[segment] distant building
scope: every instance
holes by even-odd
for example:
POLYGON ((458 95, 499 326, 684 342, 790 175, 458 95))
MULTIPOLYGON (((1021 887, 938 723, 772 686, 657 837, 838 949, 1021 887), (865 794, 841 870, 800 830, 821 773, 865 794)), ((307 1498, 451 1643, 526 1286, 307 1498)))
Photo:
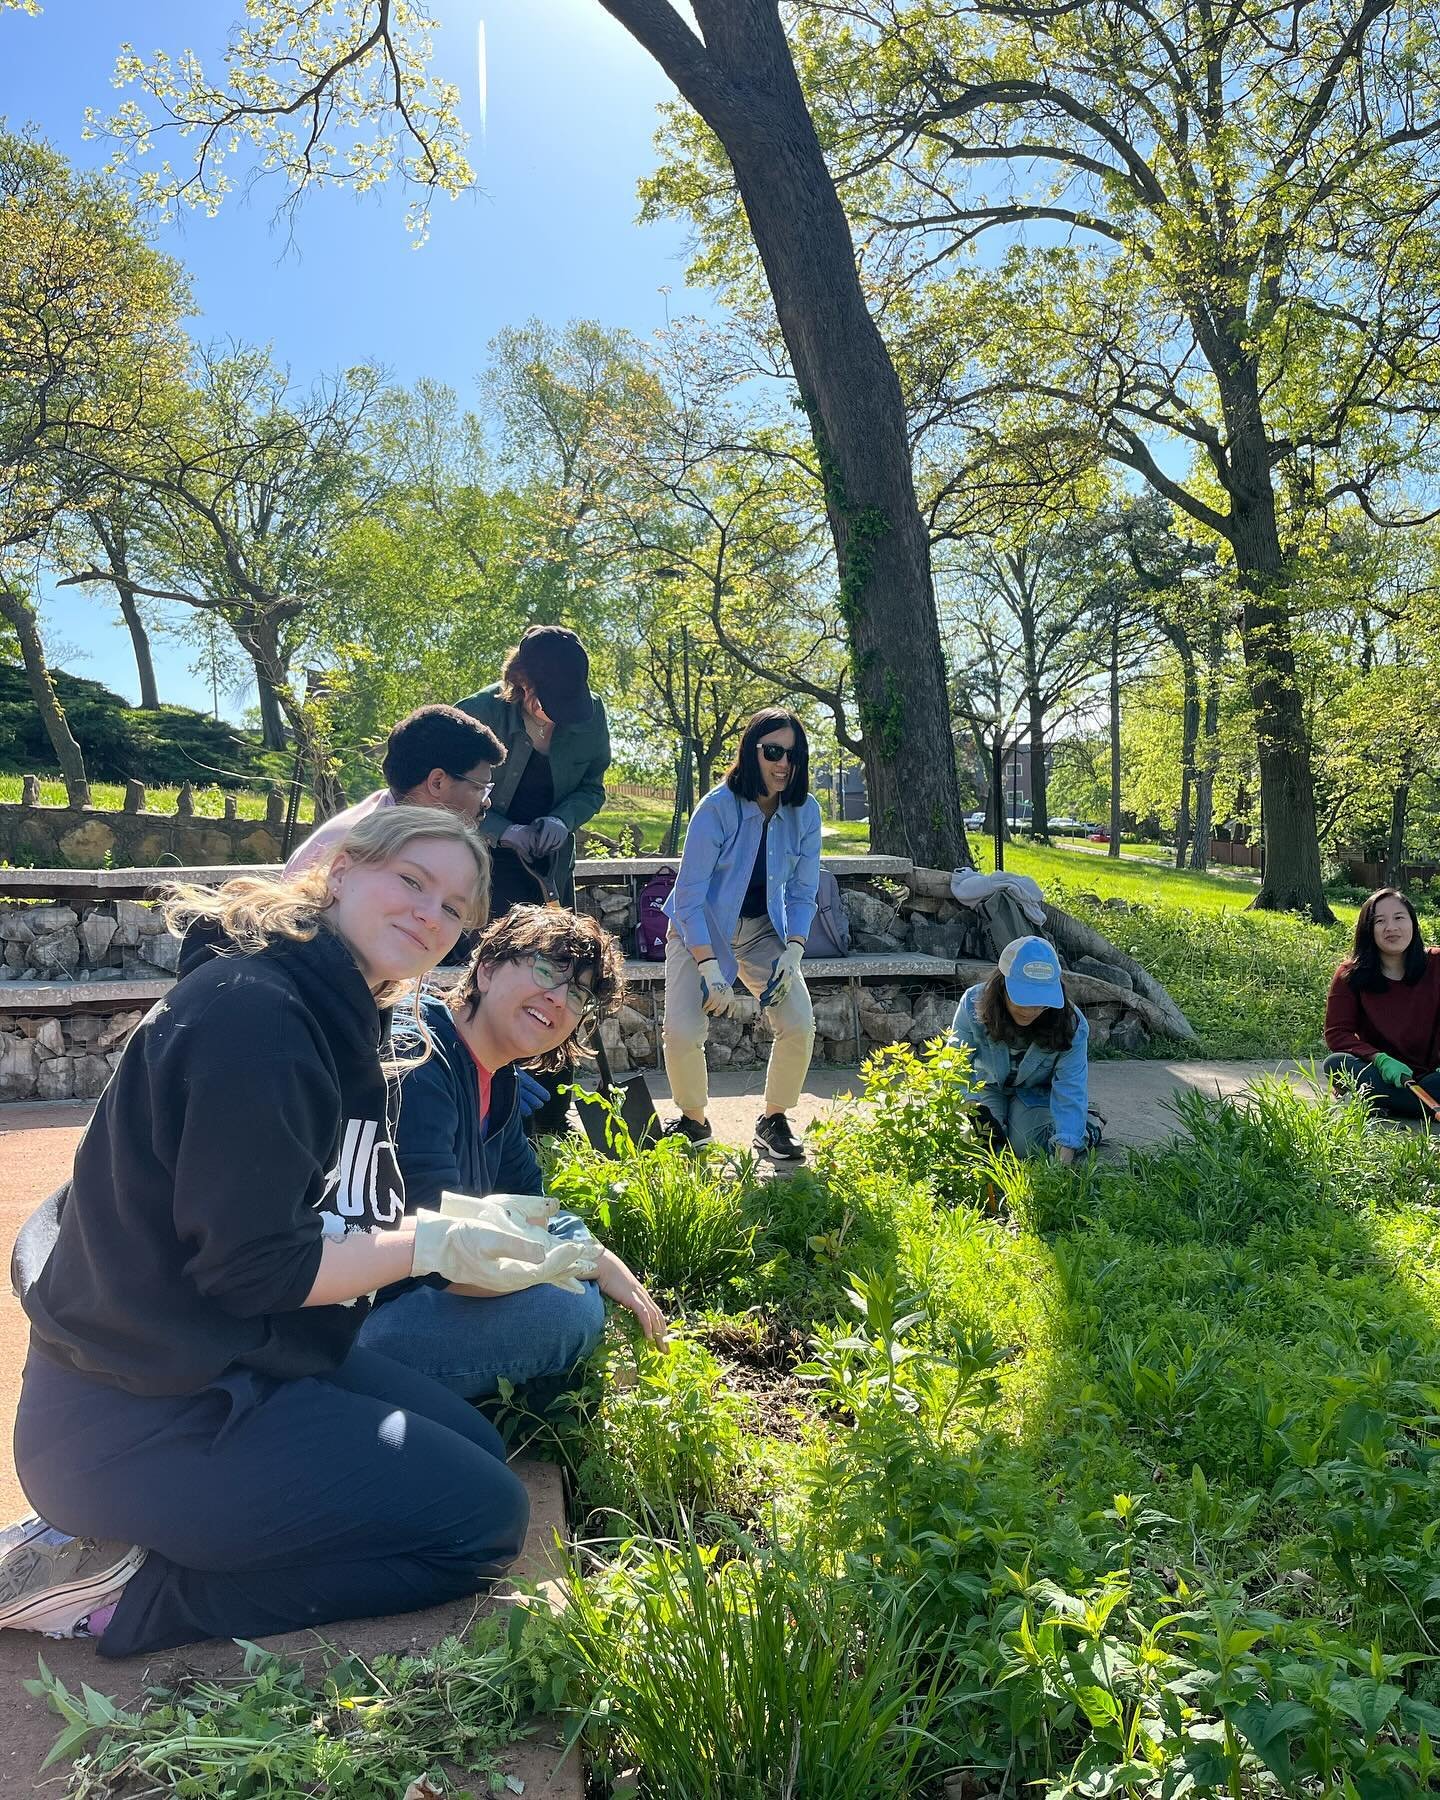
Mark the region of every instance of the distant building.
MULTIPOLYGON (((1032 812, 1031 755, 1029 741, 1022 741, 1011 748, 1003 759, 1001 785, 1003 810, 1006 817, 1016 820, 1028 820, 1032 812)), ((979 809, 988 811, 991 769, 990 761, 973 755, 972 764, 979 809)), ((1047 745, 1044 755, 1047 778, 1053 771, 1054 748, 1047 745)))

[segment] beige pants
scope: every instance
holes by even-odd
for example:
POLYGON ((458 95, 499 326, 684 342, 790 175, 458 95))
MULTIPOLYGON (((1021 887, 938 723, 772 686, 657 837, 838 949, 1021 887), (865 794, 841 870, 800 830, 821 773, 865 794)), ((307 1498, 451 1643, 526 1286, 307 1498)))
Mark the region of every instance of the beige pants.
MULTIPOLYGON (((665 1009, 662 1038, 665 1065, 673 1099, 684 1113, 703 1120, 709 1095, 705 1051, 710 1021, 703 1009, 701 983, 696 961, 672 928, 667 937, 665 976, 665 1009)), ((811 1001, 802 976, 797 976, 782 1004, 765 1010, 764 1018, 775 1033, 768 1064, 765 1094, 765 1112, 788 1111, 798 1102, 811 1059, 815 1033, 811 1001)), ((770 977, 772 965, 783 948, 768 918, 742 919, 731 945, 739 964, 739 980, 757 999, 770 977)))

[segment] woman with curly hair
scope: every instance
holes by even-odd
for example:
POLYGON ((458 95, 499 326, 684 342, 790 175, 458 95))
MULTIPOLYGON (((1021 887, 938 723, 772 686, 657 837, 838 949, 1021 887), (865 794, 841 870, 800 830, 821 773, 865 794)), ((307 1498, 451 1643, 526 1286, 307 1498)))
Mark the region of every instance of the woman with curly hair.
POLYGON ((443 1386, 357 1344, 375 1290, 414 1275, 493 1287, 576 1281, 582 1250, 512 1217, 410 1213, 392 1145, 400 1071, 388 1054, 386 1016, 487 910, 488 855, 468 826, 445 810, 395 806, 363 819, 321 866, 292 878, 238 877, 216 890, 176 889, 167 912, 172 929, 189 926, 179 981, 133 1033, 77 1152, 72 1180, 22 1228, 13 1267, 32 1333, 15 1428, 15 1468, 38 1516, 10 1534, 0 1564, 0 1625, 94 1639, 102 1657, 155 1651, 210 1637, 259 1637, 337 1619, 415 1610, 472 1593, 520 1552, 529 1504, 492 1426, 443 1386))
POLYGON ((604 1329, 604 1297, 631 1311, 650 1340, 664 1344, 666 1320, 653 1299, 619 1257, 596 1242, 582 1222, 544 1198, 540 1165, 522 1125, 516 1066, 551 1073, 590 1049, 601 1018, 617 1013, 624 998, 623 959, 618 941, 593 919, 561 908, 518 904, 484 932, 460 981, 447 997, 429 997, 420 1015, 434 1047, 431 1055, 407 1074, 402 1085, 397 1152, 410 1207, 435 1206, 444 1192, 497 1196, 526 1219, 544 1223, 553 1241, 584 1247, 576 1272, 585 1276, 575 1292, 548 1285, 499 1294, 430 1277, 382 1295, 361 1330, 360 1344, 423 1372, 468 1399, 488 1398, 501 1388, 562 1376, 595 1347, 604 1329))

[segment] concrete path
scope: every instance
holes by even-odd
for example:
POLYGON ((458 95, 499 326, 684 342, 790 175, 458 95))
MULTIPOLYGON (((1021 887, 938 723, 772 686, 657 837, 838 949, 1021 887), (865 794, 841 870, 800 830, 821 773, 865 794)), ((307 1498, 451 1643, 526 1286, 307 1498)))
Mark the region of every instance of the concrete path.
MULTIPOLYGON (((1228 1097, 1240 1094, 1260 1075, 1295 1070, 1296 1064, 1277 1061, 1209 1062, 1142 1060, 1093 1061, 1090 1068, 1091 1099, 1106 1119, 1106 1141, 1118 1147, 1156 1143, 1174 1135, 1178 1126, 1168 1104, 1177 1093, 1192 1089, 1228 1097)), ((747 1071, 712 1072, 709 1118, 717 1138, 729 1144, 748 1146, 763 1103, 764 1068, 747 1071)), ((818 1068, 811 1070, 802 1100, 789 1117, 797 1131, 825 1115, 841 1099, 860 1090, 858 1071, 818 1068)), ((650 1071, 646 1078, 663 1121, 675 1116, 664 1074, 650 1071)))
MULTIPOLYGON (((58 1720, 22 1690, 40 1652, 72 1690, 83 1679, 124 1703, 134 1697, 150 1674, 180 1660, 188 1667, 217 1673, 239 1667, 240 1654, 231 1643, 210 1643, 146 1662, 99 1663, 86 1644, 48 1642, 20 1632, 0 1632, 0 1797, 31 1794, 40 1762, 59 1731, 58 1720)), ((1184 1088, 1238 1095, 1259 1075, 1295 1067, 1273 1062, 1098 1061, 1091 1068, 1092 1099, 1107 1118, 1107 1137, 1114 1146, 1154 1143, 1174 1134, 1175 1122, 1165 1103, 1184 1088)), ((0 1256, 6 1269, 15 1233, 34 1205, 66 1176, 93 1105, 82 1102, 0 1104, 0 1256)), ((364 1655, 430 1646, 465 1628, 477 1607, 507 1604, 504 1592, 484 1600, 388 1619, 359 1621, 325 1628, 326 1642, 364 1655)), ((26 1320, 5 1279, 0 1288, 0 1454, 0 1523, 26 1511, 8 1449, 27 1337, 26 1320)), ((712 1077, 711 1123, 721 1141, 747 1147, 763 1102, 764 1074, 722 1071, 712 1077)), ((531 1527, 519 1574, 542 1580, 549 1546, 564 1527, 563 1498, 555 1469, 534 1462, 523 1469, 532 1502, 531 1527)), ((584 1783, 575 1758, 554 1775, 557 1747, 543 1741, 519 1748, 510 1761, 530 1800, 578 1800, 584 1783)), ((815 1069, 791 1122, 805 1128, 860 1086, 855 1070, 815 1069)), ((315 1650, 316 1634, 304 1632, 268 1641, 269 1646, 295 1655, 315 1650)), ((664 1119, 674 1114, 662 1073, 646 1077, 664 1119)))

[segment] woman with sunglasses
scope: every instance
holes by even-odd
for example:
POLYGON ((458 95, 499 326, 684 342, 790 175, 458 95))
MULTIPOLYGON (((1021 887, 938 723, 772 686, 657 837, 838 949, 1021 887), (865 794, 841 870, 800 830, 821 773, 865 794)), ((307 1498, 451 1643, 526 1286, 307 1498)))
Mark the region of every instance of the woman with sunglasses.
POLYGON ((495 1209, 483 1217, 409 1211, 393 1149, 397 1081, 384 1017, 485 910, 489 861, 477 835, 447 810, 393 807, 364 818, 323 866, 294 878, 236 877, 217 890, 176 889, 166 913, 172 928, 204 922, 211 936, 187 935, 177 985, 132 1034, 76 1155, 72 1181, 21 1228, 13 1267, 32 1334, 15 1427, 15 1468, 39 1519, 13 1534, 0 1563, 0 1626, 94 1638, 100 1656, 130 1656, 214 1637, 257 1637, 342 1619, 410 1611, 469 1595, 519 1553, 529 1506, 493 1426, 444 1387, 357 1345, 375 1290, 416 1274, 485 1285, 577 1282, 581 1251, 495 1209))
POLYGON ((584 1277, 571 1292, 550 1284, 498 1295, 431 1277, 384 1292, 361 1330, 361 1345, 429 1376, 469 1400, 489 1398, 505 1383, 517 1386, 564 1375, 596 1346, 604 1328, 603 1295, 632 1312, 648 1338, 663 1345, 667 1321, 625 1263, 594 1240, 582 1222, 544 1200, 540 1165, 521 1123, 516 1066, 521 1061, 542 1072, 568 1066, 571 1051, 585 1049, 602 1017, 618 1011, 623 998, 623 961, 619 945, 595 920, 558 907, 516 906, 484 932, 461 979, 448 998, 429 997, 421 1013, 434 1050, 403 1079, 396 1150, 410 1208, 437 1208, 444 1192, 500 1196, 527 1221, 545 1221, 552 1241, 584 1246, 577 1272, 584 1277))
POLYGON ((786 1116, 799 1099, 814 1047, 814 1013, 799 967, 816 908, 821 840, 820 810, 808 787, 808 742, 800 718, 784 708, 766 708, 751 718, 725 781, 703 798, 691 818, 677 879, 664 908, 671 921, 666 950, 663 1049, 672 1095, 681 1113, 665 1130, 696 1146, 710 1141, 706 1047, 709 1018, 733 1015, 739 1004, 733 985, 738 978, 757 997, 775 1034, 768 1067, 763 1111, 755 1127, 754 1149, 774 1161, 802 1161, 803 1149, 786 1116))

